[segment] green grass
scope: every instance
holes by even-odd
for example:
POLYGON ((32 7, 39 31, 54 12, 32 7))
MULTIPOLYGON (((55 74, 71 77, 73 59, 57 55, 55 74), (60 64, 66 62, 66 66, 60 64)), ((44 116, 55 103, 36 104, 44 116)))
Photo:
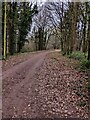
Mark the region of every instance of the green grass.
POLYGON ((72 54, 71 54, 67 57, 75 59, 80 61, 79 69, 83 71, 89 71, 90 69, 90 61, 87 60, 87 53, 83 53, 83 52, 78 51, 76 52, 72 52, 72 54))
POLYGON ((77 60, 81 60, 79 61, 86 59, 87 57, 87 53, 83 53, 83 52, 78 51, 76 52, 71 52, 73 53, 68 56, 69 58, 73 58, 77 60))
POLYGON ((90 71, 90 61, 89 61, 86 59, 82 60, 81 60, 80 64, 80 68, 81 70, 90 71))

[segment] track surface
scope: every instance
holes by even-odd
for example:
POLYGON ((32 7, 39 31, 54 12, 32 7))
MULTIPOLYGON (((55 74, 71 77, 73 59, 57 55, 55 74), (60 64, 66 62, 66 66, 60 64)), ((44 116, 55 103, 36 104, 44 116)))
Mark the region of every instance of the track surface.
MULTIPOLYGON (((30 57, 31 58, 26 61, 19 64, 4 72, 3 73, 3 88, 5 88, 5 84, 6 85, 7 89, 5 90, 3 90, 3 118, 4 116, 8 118, 8 117, 12 117, 13 116, 17 117, 18 116, 16 115, 21 116, 24 109, 24 104, 26 103, 25 101, 27 97, 32 96, 32 94, 34 95, 34 93, 32 93, 33 90, 35 81, 32 79, 34 76, 35 72, 37 72, 43 63, 45 58, 48 53, 49 52, 44 52, 40 53, 33 55, 33 57, 30 56, 30 57), (12 82, 8 84, 11 84, 11 88, 6 84, 5 83, 4 81, 6 81, 6 79, 9 83, 9 81, 12 82), (29 94, 28 96, 27 91, 24 90, 24 88, 28 88, 29 86, 29 94), (32 87, 33 85, 33 89, 32 87), (7 91, 7 95, 6 93, 7 91), (16 110, 18 111, 15 111, 16 110)), ((36 117, 37 115, 37 110, 36 112, 36 117)))
POLYGON ((43 51, 38 53, 30 54, 28 53, 26 57, 24 55, 20 56, 15 56, 15 60, 14 58, 12 63, 12 59, 5 61, 4 62, 6 66, 7 67, 3 67, 3 82, 2 80, 3 94, 2 105, 3 105, 2 109, 3 113, 3 118, 32 118, 61 118, 88 118, 88 91, 84 88, 87 83, 87 79, 86 81, 87 76, 86 74, 78 71, 73 68, 73 64, 75 67, 77 63, 77 61, 69 59, 60 55, 60 52, 52 51, 43 51), (84 106, 80 107, 79 104, 83 102, 87 104, 84 106), (85 96, 83 98, 81 95, 81 97, 76 94, 77 93, 81 93, 85 96), (9 66, 10 63, 10 68, 9 66))

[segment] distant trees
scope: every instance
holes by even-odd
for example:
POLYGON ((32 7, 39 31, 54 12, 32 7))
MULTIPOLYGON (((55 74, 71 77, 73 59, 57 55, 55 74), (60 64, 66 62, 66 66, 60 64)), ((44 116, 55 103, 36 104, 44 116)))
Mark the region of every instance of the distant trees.
POLYGON ((47 43, 50 36, 50 31, 48 31, 52 29, 51 28, 49 24, 48 15, 46 7, 43 5, 39 8, 39 12, 38 15, 34 16, 33 23, 34 21, 34 27, 33 32, 35 32, 34 35, 35 33, 35 38, 36 50, 46 50, 47 43))
MULTIPOLYGON (((20 52, 20 51, 24 45, 27 40, 26 37, 30 30, 31 28, 31 35, 36 47, 36 50, 46 50, 47 48, 48 43, 50 39, 51 38, 55 38, 54 42, 52 43, 54 49, 59 48, 57 44, 58 43, 60 43, 60 45, 59 45, 63 54, 64 55, 68 55, 72 53, 74 51, 81 51, 85 53, 87 52, 88 54, 88 60, 90 60, 90 2, 66 2, 62 2, 59 0, 56 2, 48 2, 38 5, 26 2, 16 3, 18 2, 11 2, 7 3, 7 46, 9 54, 13 55, 16 52, 20 52), (38 9, 38 14, 36 14, 37 12, 38 9), (50 37, 53 36, 55 37, 50 37)), ((2 3, 3 12, 2 21, 3 26, 4 24, 4 3, 2 3)), ((4 34, 4 32, 2 28, 2 33, 3 33, 2 37, 4 34)))
POLYGON ((63 52, 63 46, 64 48, 63 43, 63 34, 62 29, 63 31, 63 26, 62 21, 63 23, 64 8, 66 5, 62 2, 60 2, 60 0, 57 1, 59 2, 51 2, 47 3, 46 7, 48 11, 48 15, 49 19, 50 20, 52 25, 53 25, 54 29, 55 32, 56 30, 56 34, 55 35, 58 39, 56 40, 61 41, 61 49, 63 52))
MULTIPOLYGON (((37 12, 37 5, 35 4, 33 5, 32 3, 24 2, 19 3, 15 2, 7 2, 6 5, 6 11, 7 9, 6 14, 7 15, 6 18, 7 16, 6 22, 7 22, 6 26, 7 24, 6 29, 7 31, 6 32, 7 36, 6 41, 6 45, 7 47, 5 48, 7 53, 10 53, 8 54, 12 55, 16 52, 20 52, 20 51, 24 45, 27 40, 26 41, 26 37, 31 27, 32 22, 32 18, 37 12)), ((3 13, 2 22, 3 26, 4 26, 4 18, 5 8, 4 10, 5 6, 4 8, 5 3, 3 1, 2 5, 2 9, 3 7, 2 12, 3 13)), ((3 27, 2 31, 2 35, 4 39, 4 27, 3 27)), ((2 48, 4 49, 3 45, 4 45, 2 42, 2 48)), ((3 49, 2 52, 4 51, 3 49)))
MULTIPOLYGON (((48 3, 47 6, 48 12, 50 12, 49 20, 53 22, 52 23, 55 29, 58 27, 59 29, 58 28, 60 35, 59 33, 59 38, 61 42, 61 50, 63 54, 64 55, 68 55, 72 53, 74 51, 81 51, 85 53, 88 52, 88 59, 90 59, 89 57, 90 55, 90 46, 89 44, 90 34, 89 30, 90 32, 89 20, 90 22, 89 18, 90 14, 90 2, 80 3, 82 2, 66 2, 68 3, 61 2, 58 0, 59 1, 55 3, 55 2, 48 3)), ((57 35, 57 31, 56 29, 56 33, 57 35)))
POLYGON ((21 6, 19 7, 20 11, 19 9, 20 14, 19 15, 19 20, 18 18, 19 22, 18 27, 19 32, 18 30, 19 34, 18 47, 18 52, 20 52, 20 51, 24 45, 25 42, 27 41, 28 42, 26 38, 27 35, 30 30, 32 22, 32 18, 35 13, 37 13, 37 5, 33 5, 35 6, 32 8, 32 4, 25 2, 21 3, 21 6))

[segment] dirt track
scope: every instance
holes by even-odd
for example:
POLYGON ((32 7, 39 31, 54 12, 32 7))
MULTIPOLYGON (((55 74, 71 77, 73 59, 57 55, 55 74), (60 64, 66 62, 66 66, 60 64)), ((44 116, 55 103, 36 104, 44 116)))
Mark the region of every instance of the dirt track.
MULTIPOLYGON (((88 118, 88 101, 87 90, 83 89, 87 83, 87 75, 74 69, 73 66, 74 64, 76 67, 77 61, 71 60, 65 57, 64 57, 57 52, 51 52, 53 53, 46 51, 47 52, 43 52, 32 54, 28 54, 27 59, 22 60, 18 62, 15 60, 14 66, 11 65, 12 67, 8 69, 3 69, 3 98, 2 100, 3 104, 3 109, 2 107, 3 113, 3 117, 6 118, 21 118, 19 117, 26 118, 54 118, 52 117, 61 118, 70 118, 88 118), (85 102, 87 104, 84 106, 79 106, 77 105, 85 102), (75 93, 80 93, 87 97, 85 97, 79 96, 75 93)), ((11 61, 7 62, 10 63, 10 62, 11 61)))
MULTIPOLYGON (((24 87, 26 87, 28 88, 29 85, 29 91, 30 91, 29 95, 35 94, 33 93, 32 92, 32 85, 34 88, 34 85, 35 81, 31 78, 33 78, 36 71, 38 71, 42 64, 45 58, 48 53, 49 52, 44 52, 37 54, 33 55, 33 57, 30 56, 30 60, 28 57, 28 60, 19 64, 4 72, 3 73, 3 88, 6 88, 3 91, 3 118, 5 114, 5 117, 8 117, 13 116, 18 117, 14 114, 21 115, 22 115, 23 109, 24 109, 24 105, 26 102, 25 103, 25 98, 29 97, 27 93, 27 91, 24 91, 24 87), (19 111, 14 111, 17 109, 19 111), (7 88, 4 87, 6 86, 7 88)), ((37 111, 35 112, 37 113, 37 111)), ((37 114, 35 115, 37 116, 37 114)))

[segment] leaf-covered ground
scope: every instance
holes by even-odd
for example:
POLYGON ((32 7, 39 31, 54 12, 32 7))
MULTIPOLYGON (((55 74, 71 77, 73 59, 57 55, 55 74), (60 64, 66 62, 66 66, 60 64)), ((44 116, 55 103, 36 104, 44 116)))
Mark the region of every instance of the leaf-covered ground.
MULTIPOLYGON (((89 111, 88 108, 88 99, 89 101, 88 95, 88 91, 87 87, 88 79, 87 74, 83 72, 81 72, 75 69, 78 65, 78 61, 64 57, 58 52, 53 52, 49 54, 48 54, 41 67, 38 68, 36 73, 35 74, 32 79, 34 82, 31 87, 32 88, 29 88, 30 84, 29 82, 27 86, 25 86, 25 83, 20 89, 21 93, 20 96, 22 99, 25 98, 25 101, 22 107, 23 107, 23 111, 18 115, 17 110, 14 105, 14 111, 17 111, 12 115, 15 117, 20 117, 18 116, 26 117, 36 117, 49 118, 53 117, 62 118, 60 117, 67 118, 88 118, 89 111), (34 94, 31 94, 31 90, 32 92, 34 94)), ((8 66, 10 62, 7 62, 7 66, 8 66)), ((18 63, 16 62, 14 60, 14 63, 18 63)), ((4 70, 8 67, 4 68, 4 70)), ((19 95, 20 94, 16 95, 19 96, 19 95)), ((28 57, 24 58, 25 59, 28 57)))
POLYGON ((24 53, 20 54, 17 54, 13 56, 9 56, 7 59, 2 61, 2 65, 3 71, 5 71, 14 66, 28 59, 29 55, 28 57, 28 53, 24 53))
POLYGON ((39 96, 39 102, 42 107, 41 108, 40 113, 45 114, 46 117, 66 117, 79 118, 77 117, 84 118, 88 118, 88 112, 89 114, 88 107, 88 91, 86 85, 87 87, 88 79, 87 74, 80 72, 74 69, 78 66, 78 61, 64 57, 58 53, 53 53, 48 55, 43 65, 38 74, 36 72, 36 81, 38 81, 36 86, 37 86, 36 92, 37 90, 37 96, 35 97, 39 96))
POLYGON ((12 67, 21 63, 27 60, 31 57, 33 57, 34 54, 37 54, 41 52, 39 51, 35 52, 30 52, 32 53, 28 52, 24 53, 19 54, 21 53, 17 54, 16 54, 12 56, 8 56, 7 59, 2 61, 2 70, 5 71, 12 67))

